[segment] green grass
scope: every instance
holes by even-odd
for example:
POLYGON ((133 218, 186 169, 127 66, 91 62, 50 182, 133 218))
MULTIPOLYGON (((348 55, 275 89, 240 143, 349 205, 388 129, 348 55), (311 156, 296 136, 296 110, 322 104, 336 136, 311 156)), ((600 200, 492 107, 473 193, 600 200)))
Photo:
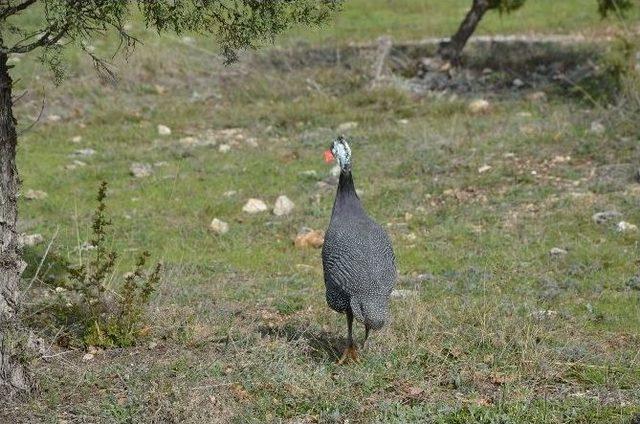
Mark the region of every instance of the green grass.
MULTIPOLYGON (((300 38, 325 43, 350 41, 371 41, 383 34, 391 36, 397 40, 417 40, 427 37, 448 37, 454 33, 468 10, 471 0, 432 1, 410 0, 347 0, 345 4, 344 11, 336 17, 334 27, 317 29, 310 36, 306 34, 300 38)), ((565 33, 576 32, 597 33, 612 24, 611 18, 603 21, 597 11, 597 2, 593 0, 530 0, 520 9, 510 14, 504 14, 494 11, 488 13, 478 27, 477 34, 552 33, 565 33)), ((639 11, 635 10, 629 13, 630 21, 637 20, 639 11)))
MULTIPOLYGON (((522 93, 505 96, 487 92, 494 106, 489 114, 474 116, 467 113, 468 98, 416 96, 395 86, 369 89, 364 67, 312 66, 281 70, 249 59, 231 68, 222 68, 214 57, 167 38, 150 40, 126 63, 119 61, 119 85, 100 84, 85 60, 71 51, 70 79, 58 88, 50 86, 41 70, 26 58, 17 64, 18 91, 31 87, 15 109, 22 129, 39 111, 43 91, 48 99, 42 122, 21 135, 18 160, 24 189, 41 189, 50 194, 45 200, 20 201, 21 229, 44 234, 45 243, 28 250, 27 284, 49 241, 57 231, 52 251, 75 262, 78 245, 87 239, 99 181, 110 181, 109 211, 116 231, 112 243, 123 253, 119 273, 145 248, 166 265, 166 274, 152 304, 150 337, 137 347, 99 352, 92 361, 82 361, 83 352, 52 346, 57 356, 34 364, 41 390, 24 403, 0 408, 0 419, 36 422, 315 422, 566 423, 627 422, 640 411, 640 295, 625 284, 637 271, 639 233, 618 234, 613 225, 594 225, 591 214, 615 208, 626 221, 640 225, 640 189, 630 182, 617 191, 595 190, 592 170, 601 164, 639 163, 637 126, 617 123, 615 115, 577 99, 551 93, 548 102, 529 102, 522 93), (292 242, 300 227, 326 228, 335 191, 316 186, 330 172, 321 157, 338 125, 351 120, 360 123, 351 133, 355 178, 366 208, 391 233, 401 277, 397 287, 415 291, 413 296, 392 301, 393 323, 373 336, 360 364, 340 367, 334 364, 345 335, 344 319, 326 307, 319 250, 295 248, 292 242), (178 139, 228 128, 241 128, 243 136, 257 139, 258 148, 241 141, 225 154, 216 147, 184 147, 178 139), (248 215, 240 210, 248 197, 260 197, 271 206, 280 193, 297 203, 292 216, 248 215), (138 180, 128 174, 131 162, 158 163, 152 176, 138 180), (96 149, 83 168, 65 169, 79 148, 96 149), (207 230, 214 216, 230 223, 230 233, 217 237, 207 230), (588 131, 593 120, 603 120, 608 130, 600 135, 588 131), (567 256, 551 258, 551 247, 566 248, 567 256), (169 125, 173 134, 159 137, 156 125, 169 125), (62 116, 59 122, 46 121, 51 113, 62 116), (488 163, 492 168, 482 174, 477 170, 488 163), (302 175, 312 169, 319 177, 302 175)), ((424 7, 421 2, 351 1, 332 34, 304 36, 314 42, 369 40, 386 31, 402 39, 449 33, 465 10, 466 0, 424 7)), ((520 13, 502 18, 488 17, 482 32, 550 32, 582 30, 599 21, 591 2, 530 2, 520 13)), ((25 302, 29 313, 44 295, 53 295, 56 279, 52 256, 47 257, 38 282, 25 302)), ((49 345, 60 328, 35 328, 49 345)))

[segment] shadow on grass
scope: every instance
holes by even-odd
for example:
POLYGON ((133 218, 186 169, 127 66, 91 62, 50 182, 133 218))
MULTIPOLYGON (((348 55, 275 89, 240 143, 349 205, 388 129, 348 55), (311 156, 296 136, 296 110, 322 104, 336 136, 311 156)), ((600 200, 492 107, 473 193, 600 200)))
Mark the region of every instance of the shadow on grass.
POLYGON ((342 351, 346 345, 346 339, 335 334, 320 330, 315 330, 311 329, 308 323, 287 323, 279 327, 271 327, 263 325, 257 328, 262 337, 267 336, 286 339, 289 342, 297 343, 303 342, 306 348, 308 355, 317 362, 324 363, 335 362, 340 356, 342 351))

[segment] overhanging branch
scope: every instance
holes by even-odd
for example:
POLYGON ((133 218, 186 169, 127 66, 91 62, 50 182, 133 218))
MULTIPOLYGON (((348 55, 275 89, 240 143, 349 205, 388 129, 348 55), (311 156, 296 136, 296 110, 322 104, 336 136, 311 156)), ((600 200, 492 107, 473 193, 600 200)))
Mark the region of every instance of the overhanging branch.
POLYGON ((14 6, 9 6, 0 11, 0 20, 4 20, 8 17, 16 14, 25 9, 36 2, 38 0, 27 0, 23 2, 14 6))
POLYGON ((56 43, 67 33, 68 29, 68 25, 64 25, 56 34, 52 36, 52 32, 49 30, 37 40, 32 43, 21 46, 17 45, 5 50, 8 53, 26 53, 31 51, 39 47, 51 46, 56 43))

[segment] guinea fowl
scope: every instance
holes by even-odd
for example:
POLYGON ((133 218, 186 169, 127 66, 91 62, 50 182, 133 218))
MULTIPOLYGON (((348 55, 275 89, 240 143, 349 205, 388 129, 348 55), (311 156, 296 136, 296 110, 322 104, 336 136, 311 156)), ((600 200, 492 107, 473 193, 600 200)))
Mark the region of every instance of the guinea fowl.
POLYGON ((326 234, 322 250, 322 255, 327 304, 334 310, 340 313, 346 313, 348 329, 347 346, 338 364, 351 360, 357 360, 357 352, 353 339, 352 326, 354 318, 363 323, 365 328, 364 346, 370 331, 382 328, 389 318, 389 301, 396 277, 396 271, 392 246, 390 239, 382 227, 367 215, 355 190, 351 167, 351 150, 344 137, 340 136, 332 144, 331 148, 324 153, 326 162, 337 160, 341 170, 338 187, 330 221, 326 234))

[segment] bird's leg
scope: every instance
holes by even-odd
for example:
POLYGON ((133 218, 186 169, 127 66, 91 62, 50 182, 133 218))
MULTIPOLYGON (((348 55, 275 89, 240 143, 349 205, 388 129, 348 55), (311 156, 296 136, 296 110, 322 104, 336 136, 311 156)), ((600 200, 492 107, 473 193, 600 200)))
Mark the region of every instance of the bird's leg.
POLYGON ((353 322, 353 313, 348 309, 347 313, 348 335, 347 346, 342 356, 338 362, 339 366, 350 361, 358 362, 357 352, 353 340, 352 328, 353 322))
POLYGON ((363 351, 366 347, 370 329, 368 325, 365 324, 365 334, 364 339, 362 345, 362 346, 363 351))

